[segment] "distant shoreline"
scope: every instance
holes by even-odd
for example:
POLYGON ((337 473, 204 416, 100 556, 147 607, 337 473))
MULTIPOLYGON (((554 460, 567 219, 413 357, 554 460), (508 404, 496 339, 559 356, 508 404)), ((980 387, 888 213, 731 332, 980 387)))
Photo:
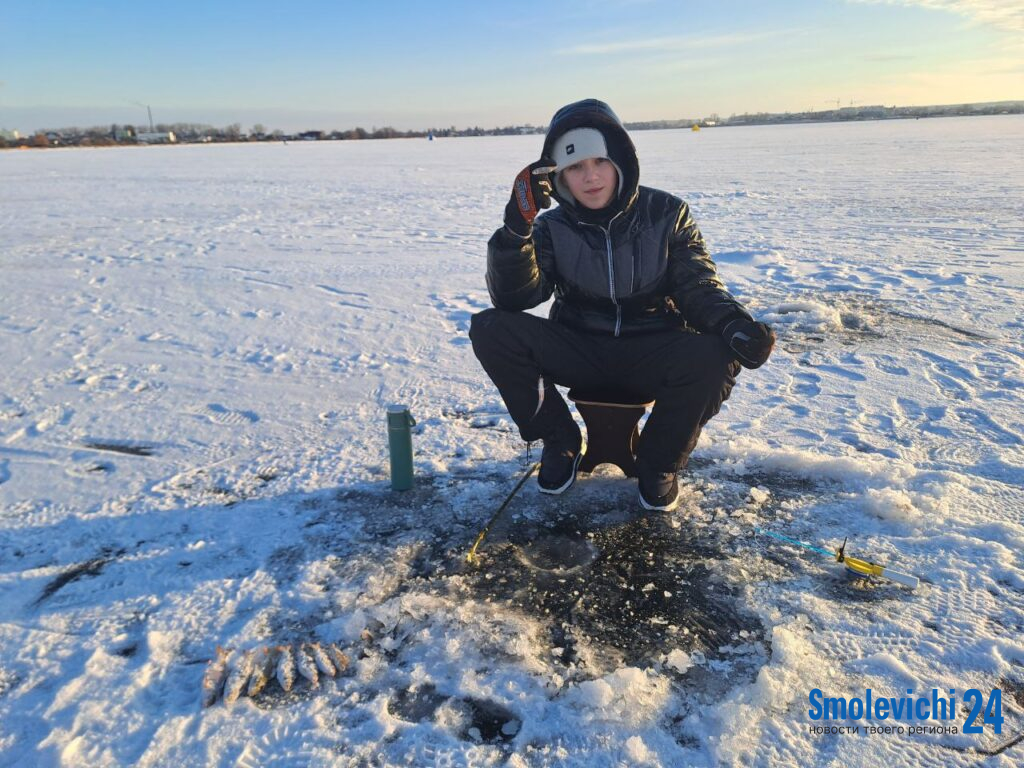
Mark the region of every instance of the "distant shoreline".
POLYGON ((887 107, 879 105, 842 107, 832 110, 774 113, 746 113, 721 119, 714 115, 698 120, 658 121, 626 123, 626 127, 631 130, 640 130, 658 128, 691 128, 696 125, 702 128, 719 127, 734 127, 740 125, 765 125, 803 123, 844 122, 861 122, 900 119, 916 119, 942 117, 967 117, 1024 114, 1024 101, 1002 101, 969 104, 910 107, 887 107))
POLYGON ((922 116, 877 117, 854 119, 810 119, 802 120, 754 121, 743 123, 725 123, 714 127, 722 128, 737 127, 768 126, 801 125, 832 123, 864 123, 938 119, 962 117, 994 117, 1015 116, 1020 117, 1024 112, 1012 112, 1008 113, 978 114, 949 114, 922 116))
MULTIPOLYGON (((242 134, 237 124, 225 130, 189 124, 159 125, 156 132, 136 131, 130 126, 112 126, 109 132, 99 128, 84 130, 73 128, 37 133, 30 137, 7 137, 0 134, 0 149, 31 149, 227 143, 286 143, 316 141, 360 141, 386 139, 422 139, 543 134, 547 128, 528 125, 489 129, 478 128, 401 131, 388 127, 369 131, 359 128, 342 131, 308 131, 291 134, 275 131, 271 133, 242 134)), ((721 119, 715 115, 706 118, 639 122, 626 122, 625 127, 631 131, 662 130, 701 130, 726 127, 863 122, 960 117, 986 117, 1024 114, 1024 101, 920 107, 848 107, 824 112, 743 114, 721 119)))

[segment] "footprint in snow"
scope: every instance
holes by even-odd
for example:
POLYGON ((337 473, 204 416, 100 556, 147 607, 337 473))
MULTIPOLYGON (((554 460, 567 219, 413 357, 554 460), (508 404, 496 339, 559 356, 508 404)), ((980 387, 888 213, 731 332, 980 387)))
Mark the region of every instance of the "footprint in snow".
POLYGON ((237 426, 249 424, 259 421, 258 415, 251 411, 245 411, 233 410, 217 403, 209 403, 199 413, 206 417, 210 422, 224 426, 237 426))
POLYGON ((862 382, 866 381, 866 377, 856 372, 839 365, 822 364, 815 367, 821 370, 851 381, 858 382, 862 382))
POLYGON ((445 316, 454 326, 455 334, 450 343, 456 345, 467 345, 471 342, 468 336, 472 316, 491 306, 489 302, 482 296, 472 296, 468 294, 459 294, 451 296, 446 296, 439 294, 432 294, 431 299, 435 308, 445 316))
POLYGON ((31 431, 35 434, 43 433, 57 426, 61 426, 69 424, 74 414, 73 410, 60 406, 51 406, 45 410, 43 415, 33 426, 31 431))
POLYGON ((325 752, 335 751, 338 746, 322 734, 315 734, 313 739, 307 730, 284 725, 279 726, 248 743, 239 756, 236 765, 240 768, 273 765, 279 768, 301 768, 310 765, 325 752), (324 743, 311 744, 313 740, 324 743))
POLYGON ((875 368, 884 373, 896 376, 909 376, 909 369, 900 364, 893 358, 888 356, 872 358, 871 361, 875 368))
POLYGON ((350 307, 363 310, 368 310, 373 308, 369 301, 369 294, 362 292, 344 290, 323 284, 316 284, 314 287, 325 293, 333 296, 340 297, 337 305, 350 307))
POLYGON ((1024 437, 1005 427, 987 414, 975 408, 962 407, 953 409, 960 422, 973 427, 979 434, 1000 445, 1024 445, 1024 437))
POLYGON ((789 387, 791 393, 805 397, 815 397, 821 393, 820 378, 817 374, 811 373, 798 373, 793 377, 789 387))

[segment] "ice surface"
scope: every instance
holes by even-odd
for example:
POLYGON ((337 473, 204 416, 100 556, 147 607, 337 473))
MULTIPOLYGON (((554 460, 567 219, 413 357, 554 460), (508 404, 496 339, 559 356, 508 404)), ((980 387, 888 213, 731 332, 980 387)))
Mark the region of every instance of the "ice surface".
MULTIPOLYGON (((539 151, 539 137, 0 152, 0 349, 0 765, 822 765, 841 759, 844 765, 974 765, 994 737, 845 738, 808 734, 807 693, 816 686, 831 695, 1004 687, 1004 734, 1024 730, 1024 616, 1024 118, 1004 117, 636 133, 644 182, 687 198, 731 289, 780 335, 772 362, 742 375, 731 398, 707 428, 683 480, 681 509, 666 519, 638 515, 634 485, 603 469, 557 500, 525 487, 485 543, 479 570, 461 564, 468 546, 522 471, 523 445, 468 346, 469 318, 489 304, 483 278, 485 242, 499 222, 511 177, 539 151), (218 645, 234 649, 337 642, 351 659, 348 670, 312 689, 306 679, 202 710, 200 683, 218 645), (849 536, 847 551, 923 577, 918 591, 853 578, 824 558, 751 533, 755 524, 831 548, 849 536), (417 487, 403 495, 389 491, 385 407, 406 404, 413 414, 417 487)), ((1019 765, 1020 745, 990 763, 1019 765)))

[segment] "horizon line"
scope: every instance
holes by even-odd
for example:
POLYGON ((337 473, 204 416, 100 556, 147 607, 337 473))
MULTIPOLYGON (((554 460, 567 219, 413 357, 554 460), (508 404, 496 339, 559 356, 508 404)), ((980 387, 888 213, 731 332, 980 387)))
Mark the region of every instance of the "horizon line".
MULTIPOLYGON (((944 104, 921 104, 893 105, 861 103, 822 109, 744 112, 732 112, 728 118, 722 118, 717 111, 703 117, 662 118, 642 120, 623 120, 624 125, 684 122, 705 122, 714 116, 721 120, 744 116, 771 116, 836 113, 846 110, 858 110, 878 108, 889 109, 942 109, 1008 105, 1024 105, 1024 99, 1002 99, 979 102, 956 102, 944 104)), ((403 133, 433 133, 452 130, 458 131, 477 130, 491 131, 512 128, 546 128, 526 121, 522 123, 483 128, 479 125, 468 126, 461 128, 455 126, 399 129, 391 125, 374 125, 369 131, 391 130, 403 133)), ((116 122, 112 120, 83 127, 79 125, 68 125, 60 127, 35 128, 31 135, 77 129, 86 131, 112 125, 130 126, 136 128, 145 123, 116 122)), ((358 125, 350 128, 310 129, 286 131, 272 127, 267 133, 341 132, 368 130, 358 125)), ((212 128, 219 128, 211 123, 186 120, 162 121, 156 125, 194 125, 212 128)), ((0 130, 12 133, 19 131, 0 125, 0 130)), ((31 109, 67 109, 59 107, 34 107, 31 109)), ((241 126, 241 122, 235 121, 223 127, 241 126)), ((258 120, 253 122, 253 127, 264 124, 258 120)))

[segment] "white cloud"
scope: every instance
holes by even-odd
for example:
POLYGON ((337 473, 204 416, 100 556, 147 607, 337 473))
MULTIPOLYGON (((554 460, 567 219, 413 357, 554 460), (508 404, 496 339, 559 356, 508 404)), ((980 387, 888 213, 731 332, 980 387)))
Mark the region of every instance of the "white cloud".
POLYGON ((1018 32, 1024 32, 1024 2, 1020 0, 851 0, 852 2, 912 6, 955 13, 978 22, 1018 32))
POLYGON ((869 54, 861 56, 861 59, 865 61, 876 62, 885 62, 908 61, 914 60, 915 57, 910 55, 896 54, 869 54))
POLYGON ((754 33, 742 33, 712 36, 674 36, 578 45, 556 51, 559 55, 599 55, 645 51, 681 51, 736 46, 779 36, 792 36, 796 30, 754 33))

